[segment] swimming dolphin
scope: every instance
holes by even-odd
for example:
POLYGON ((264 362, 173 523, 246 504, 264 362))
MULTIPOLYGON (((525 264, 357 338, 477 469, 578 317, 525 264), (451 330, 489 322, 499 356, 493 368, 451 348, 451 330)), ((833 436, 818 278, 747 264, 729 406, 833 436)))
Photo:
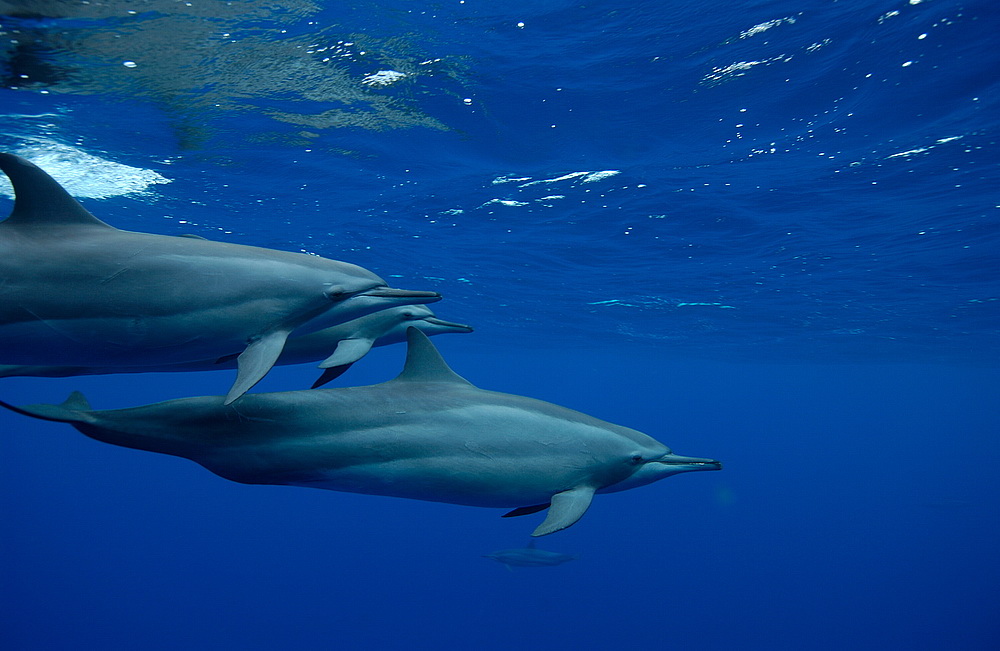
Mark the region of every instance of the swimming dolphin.
POLYGON ((298 338, 290 343, 289 359, 303 359, 314 360, 312 351, 331 350, 330 342, 336 337, 336 347, 333 353, 319 365, 325 370, 312 386, 316 388, 338 377, 354 363, 368 353, 372 347, 400 343, 406 340, 406 333, 409 327, 415 327, 428 336, 446 333, 474 331, 470 326, 438 319, 431 310, 422 305, 412 305, 382 311, 354 320, 334 329, 329 329, 298 338))
POLYGON ((0 363, 25 365, 142 366, 188 362, 239 354, 237 378, 225 400, 230 404, 268 373, 290 333, 307 334, 392 306, 433 302, 441 297, 435 292, 390 289, 382 278, 359 266, 309 255, 187 237, 177 237, 117 230, 93 216, 44 171, 19 156, 0 153, 0 168, 9 177, 15 192, 14 210, 0 225, 0 363))
MULTIPOLYGON (((399 343, 405 340, 407 327, 416 327, 429 336, 445 333, 473 332, 470 326, 440 319, 425 305, 407 305, 389 308, 307 335, 289 338, 275 364, 288 365, 315 362, 327 357, 324 363, 325 370, 312 386, 318 387, 338 377, 373 347, 399 343)), ((120 373, 201 371, 236 368, 236 355, 230 357, 177 364, 146 366, 52 366, 0 365, 0 377, 63 377, 120 373)))
POLYGON ((536 548, 535 541, 531 540, 524 548, 502 550, 483 555, 484 558, 489 558, 505 565, 509 571, 515 566, 522 567, 535 567, 556 566, 576 559, 576 556, 543 550, 536 548))
POLYGON ((2 406, 35 418, 68 423, 91 438, 113 444, 188 458, 223 477, 240 483, 292 485, 485 507, 518 507, 506 515, 520 515, 549 508, 547 516, 531 535, 540 537, 571 526, 584 514, 596 492, 614 492, 637 487, 682 472, 722 469, 718 460, 678 456, 647 435, 544 401, 478 389, 449 369, 428 337, 416 328, 409 328, 407 359, 399 377, 373 386, 251 394, 227 407, 219 396, 178 399, 134 408, 93 411, 79 392, 60 405, 2 406))

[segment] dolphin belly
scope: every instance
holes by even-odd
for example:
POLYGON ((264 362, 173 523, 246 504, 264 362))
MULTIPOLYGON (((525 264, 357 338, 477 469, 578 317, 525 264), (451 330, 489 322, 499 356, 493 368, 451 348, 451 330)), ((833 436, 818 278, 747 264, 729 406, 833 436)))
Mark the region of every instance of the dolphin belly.
POLYGON ((18 343, 14 345, 0 347, 0 363, 17 365, 104 366, 117 365, 126 366, 154 364, 175 364, 216 355, 223 351, 238 352, 245 348, 245 341, 235 337, 207 339, 196 332, 179 332, 168 324, 160 324, 153 320, 134 318, 85 318, 81 319, 44 319, 0 325, 0 340, 18 343))
POLYGON ((279 479, 274 483, 346 492, 395 497, 479 507, 510 508, 529 503, 548 502, 556 491, 543 473, 533 479, 521 473, 516 476, 506 476, 487 464, 451 463, 423 460, 378 463, 332 470, 317 471, 284 481, 279 479))

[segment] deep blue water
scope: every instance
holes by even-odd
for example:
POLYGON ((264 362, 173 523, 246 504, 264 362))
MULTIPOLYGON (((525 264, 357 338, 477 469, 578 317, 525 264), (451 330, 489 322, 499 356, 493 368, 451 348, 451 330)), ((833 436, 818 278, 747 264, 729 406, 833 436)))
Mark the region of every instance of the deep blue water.
MULTIPOLYGON (((997 144, 1000 133, 1000 11, 988 1, 798 2, 506 2, 240 2, 17 3, 0 27, 0 148, 32 158, 68 186, 92 212, 117 227, 305 251, 364 265, 404 288, 440 290, 439 316, 475 325, 476 333, 434 339, 452 367, 480 387, 544 399, 647 432, 682 454, 719 458, 723 472, 687 474, 632 491, 599 496, 578 525, 539 541, 539 547, 580 556, 560 567, 506 569, 480 555, 524 544, 539 516, 500 520, 498 511, 283 487, 251 487, 228 482, 187 461, 99 444, 66 426, 0 413, 0 646, 12 649, 608 649, 994 649, 1000 646, 1000 492, 995 469, 1000 460, 1000 203, 997 144)), ((0 398, 13 404, 56 402, 80 388, 98 409, 225 392, 231 372, 1 381, 0 398)), ((337 387, 381 382, 400 371, 403 349, 376 349, 336 382, 337 387)), ((257 390, 304 390, 316 376, 309 366, 274 369, 257 390)))

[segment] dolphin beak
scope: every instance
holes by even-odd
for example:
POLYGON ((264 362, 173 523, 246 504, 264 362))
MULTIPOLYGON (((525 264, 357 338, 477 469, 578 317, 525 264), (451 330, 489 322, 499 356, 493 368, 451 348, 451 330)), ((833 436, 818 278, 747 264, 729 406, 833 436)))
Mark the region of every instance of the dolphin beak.
POLYGON ((716 460, 704 458, 689 457, 668 453, 654 462, 663 464, 679 471, 718 470, 722 470, 722 463, 716 460))
POLYGON ((436 317, 424 317, 422 320, 428 323, 442 327, 463 332, 473 332, 473 327, 463 324, 445 321, 436 317))
POLYGON ((379 298, 384 298, 404 300, 408 301, 412 304, 425 304, 439 301, 442 297, 438 292, 428 291, 407 290, 392 288, 384 286, 380 286, 356 294, 356 296, 363 296, 379 298))

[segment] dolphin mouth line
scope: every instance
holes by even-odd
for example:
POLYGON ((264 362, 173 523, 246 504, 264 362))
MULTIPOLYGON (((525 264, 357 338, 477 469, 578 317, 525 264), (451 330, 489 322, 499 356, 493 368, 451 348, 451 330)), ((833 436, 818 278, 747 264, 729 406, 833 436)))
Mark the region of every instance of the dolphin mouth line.
POLYGON ((668 466, 687 466, 699 469, 714 470, 722 470, 722 462, 713 460, 709 461, 674 460, 661 460, 658 462, 668 466))
POLYGON ((384 287, 377 287, 357 293, 355 296, 362 296, 384 298, 427 298, 435 301, 441 299, 441 294, 434 291, 408 290, 384 287))
POLYGON ((469 332, 474 332, 473 328, 469 325, 446 321, 436 317, 424 317, 423 320, 434 325, 459 329, 469 332))

